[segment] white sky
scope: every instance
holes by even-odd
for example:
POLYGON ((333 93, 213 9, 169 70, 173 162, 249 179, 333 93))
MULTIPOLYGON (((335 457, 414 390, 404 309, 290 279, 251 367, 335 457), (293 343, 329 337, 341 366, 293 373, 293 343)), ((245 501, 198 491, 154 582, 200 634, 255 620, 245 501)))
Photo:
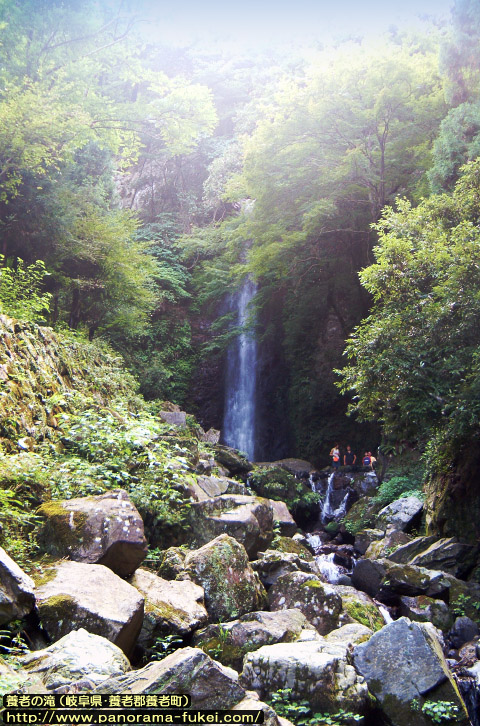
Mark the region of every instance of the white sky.
POLYGON ((143 6, 148 17, 150 33, 159 39, 181 44, 196 39, 204 41, 214 37, 237 43, 268 45, 272 43, 290 41, 307 42, 313 40, 325 42, 351 35, 375 37, 388 30, 389 26, 396 25, 401 28, 422 26, 419 16, 426 15, 448 20, 454 0, 404 0, 397 2, 374 0, 355 1, 350 0, 245 0, 236 3, 214 0, 139 0, 138 7, 143 6))

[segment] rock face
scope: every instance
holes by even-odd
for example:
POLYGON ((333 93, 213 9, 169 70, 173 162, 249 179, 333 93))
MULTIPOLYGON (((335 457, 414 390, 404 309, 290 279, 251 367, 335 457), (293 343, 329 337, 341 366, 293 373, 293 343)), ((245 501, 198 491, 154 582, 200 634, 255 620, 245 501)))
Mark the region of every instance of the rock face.
POLYGON ((188 634, 208 621, 208 614, 204 606, 204 592, 202 588, 190 581, 171 581, 165 580, 146 570, 139 569, 130 580, 131 585, 136 588, 145 599, 144 620, 140 640, 142 645, 149 644, 156 637, 167 634, 176 633, 183 636, 188 634))
POLYGON ((292 609, 283 611, 271 612, 259 612, 249 613, 234 621, 220 625, 216 624, 208 626, 194 634, 193 644, 200 647, 221 662, 240 671, 242 667, 243 659, 246 653, 254 651, 263 646, 281 642, 291 642, 313 640, 319 640, 320 636, 316 630, 299 610, 292 609))
POLYGON ((379 513, 377 518, 376 525, 379 529, 386 529, 388 531, 394 530, 407 531, 420 523, 423 507, 423 502, 413 495, 396 500, 382 509, 379 513))
POLYGON ((182 411, 160 411, 159 416, 164 422, 170 425, 180 428, 184 428, 186 425, 186 413, 182 411))
POLYGON ((61 501, 51 501, 42 505, 38 512, 45 518, 39 534, 39 542, 47 552, 58 557, 67 557, 78 562, 104 565, 122 577, 131 576, 147 555, 147 543, 145 538, 143 522, 137 510, 131 502, 127 493, 122 490, 114 490, 101 495, 61 501))
POLYGON ((21 660, 22 667, 27 671, 40 677, 45 686, 49 689, 54 689, 81 681, 87 681, 94 687, 111 677, 120 676, 130 670, 130 664, 121 649, 108 640, 83 629, 79 629, 71 632, 46 649, 34 652, 21 660))
POLYGON ((186 694, 191 696, 191 708, 196 709, 229 709, 244 698, 245 691, 238 681, 238 675, 235 671, 220 664, 213 660, 201 650, 189 647, 180 649, 159 662, 152 662, 145 667, 119 678, 112 678, 102 684, 98 690, 103 693, 139 693, 186 694))
POLYGON ((364 680, 347 661, 347 647, 328 642, 322 637, 320 641, 302 642, 265 646, 245 656, 243 671, 239 681, 247 688, 255 690, 261 697, 268 698, 274 692, 284 688, 291 688, 292 700, 307 699, 314 710, 338 711, 339 707, 359 714, 366 710, 368 697, 367 686, 364 680))
POLYGON ((300 572, 294 572, 279 577, 275 585, 270 588, 268 595, 270 609, 274 611, 294 608, 298 608, 321 635, 325 635, 338 626, 339 617, 342 610, 342 600, 332 587, 327 585, 311 574, 300 572))
POLYGON ((254 558, 259 550, 265 550, 273 539, 273 512, 271 502, 266 499, 241 495, 223 495, 193 504, 191 512, 192 518, 192 536, 197 545, 206 544, 216 537, 224 533, 234 538, 244 546, 250 556, 254 558))
POLYGON ((249 472, 253 469, 253 465, 241 454, 237 451, 227 446, 217 444, 214 448, 215 459, 233 475, 239 475, 242 479, 247 476, 249 472))
POLYGON ((441 644, 432 626, 412 622, 406 618, 402 618, 387 625, 371 637, 369 641, 356 647, 353 656, 353 660, 356 670, 366 679, 369 689, 378 700, 383 710, 394 726, 426 726, 432 722, 423 713, 412 708, 412 702, 415 698, 422 704, 424 695, 430 701, 448 700, 455 703, 459 708, 459 714, 455 723, 465 725, 469 723, 463 703, 443 657, 441 644))
POLYGON ((211 619, 216 622, 230 620, 252 611, 260 610, 266 601, 266 593, 256 574, 250 566, 245 548, 233 538, 225 534, 215 539, 194 552, 189 553, 185 559, 185 570, 194 582, 203 587, 205 594, 205 605, 211 619))
POLYGON ((137 590, 113 573, 110 569, 100 565, 87 565, 80 563, 65 561, 55 566, 53 578, 37 588, 37 606, 42 623, 49 636, 56 641, 74 629, 84 628, 89 632, 99 635, 113 642, 129 657, 139 633, 143 622, 144 599, 137 590))
POLYGON ((21 618, 28 614, 33 608, 35 604, 34 587, 34 582, 9 556, 1 547, 0 550, 0 626, 16 618, 21 618))

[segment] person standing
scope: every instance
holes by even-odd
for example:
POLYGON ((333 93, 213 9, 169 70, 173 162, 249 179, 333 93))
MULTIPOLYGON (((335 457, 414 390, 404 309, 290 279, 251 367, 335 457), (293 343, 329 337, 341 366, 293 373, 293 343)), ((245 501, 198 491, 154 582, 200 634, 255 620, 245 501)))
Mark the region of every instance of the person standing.
POLYGON ((352 452, 351 448, 348 444, 346 448, 346 452, 344 455, 344 466, 351 466, 355 465, 357 456, 352 452))
POLYGON ((332 465, 335 470, 339 470, 338 469, 340 465, 340 452, 339 445, 337 442, 331 450, 330 455, 332 459, 332 465))

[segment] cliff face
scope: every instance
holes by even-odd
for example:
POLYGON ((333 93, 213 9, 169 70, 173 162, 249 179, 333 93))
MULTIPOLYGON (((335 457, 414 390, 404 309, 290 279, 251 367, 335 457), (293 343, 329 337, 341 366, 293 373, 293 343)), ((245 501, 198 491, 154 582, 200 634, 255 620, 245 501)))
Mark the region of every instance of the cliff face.
POLYGON ((31 449, 36 442, 52 438, 58 426, 58 419, 63 413, 75 410, 73 401, 75 393, 93 396, 100 405, 107 405, 110 400, 121 395, 134 402, 137 385, 132 376, 123 368, 121 359, 108 350, 81 340, 69 334, 57 335, 52 329, 10 319, 0 314, 0 441, 4 451, 11 452, 19 449, 31 449))

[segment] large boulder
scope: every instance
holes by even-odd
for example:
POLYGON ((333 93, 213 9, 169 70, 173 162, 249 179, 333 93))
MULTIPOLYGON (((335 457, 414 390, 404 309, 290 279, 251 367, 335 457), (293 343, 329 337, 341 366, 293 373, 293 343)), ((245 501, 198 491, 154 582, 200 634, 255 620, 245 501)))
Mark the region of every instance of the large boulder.
POLYGON ((297 531, 297 525, 288 508, 284 501, 270 500, 273 511, 273 518, 274 526, 278 526, 281 536, 292 537, 297 531))
POLYGON ((414 538, 410 538, 408 542, 400 545, 387 555, 390 560, 399 564, 409 564, 416 555, 428 548, 431 544, 437 540, 436 536, 429 535, 427 536, 421 536, 414 538))
POLYGON ((188 647, 180 649, 158 662, 152 662, 140 669, 121 677, 112 678, 104 682, 98 690, 102 693, 113 693, 136 694, 140 693, 185 694, 191 696, 191 709, 228 709, 242 700, 245 696, 245 689, 239 684, 237 672, 213 660, 200 649, 188 647))
POLYGON ((440 572, 410 565, 403 565, 394 563, 384 558, 377 560, 364 559, 358 562, 353 572, 352 579, 353 584, 356 588, 365 592, 371 596, 387 603, 396 601, 402 595, 412 596, 425 595, 432 597, 447 597, 450 586, 449 576, 440 572))
POLYGON ((408 544, 411 539, 405 532, 395 530, 388 534, 383 539, 374 541, 370 544, 365 553, 365 558, 375 559, 379 559, 384 557, 388 557, 390 553, 400 547, 408 544))
POLYGON ((307 572, 318 575, 315 561, 302 559, 299 555, 291 553, 285 553, 274 550, 268 550, 260 554, 260 558, 251 563, 252 567, 258 574, 262 583, 268 588, 277 581, 279 577, 291 572, 300 571, 307 572))
POLYGON ((78 562, 104 565, 123 578, 130 576, 145 558, 148 550, 142 518, 124 490, 113 490, 100 495, 66 500, 45 502, 37 511, 44 518, 38 537, 40 545, 50 554, 56 557, 65 557, 78 562))
POLYGON ((337 711, 342 708, 359 714, 366 710, 368 702, 368 693, 365 681, 348 662, 348 646, 328 642, 322 637, 319 641, 284 643, 266 646, 246 655, 240 681, 246 688, 255 690, 261 698, 268 698, 276 691, 287 688, 291 690, 292 701, 307 699, 312 709, 326 711, 337 711))
POLYGON ((342 609, 342 599, 331 586, 325 584, 317 577, 311 574, 302 572, 292 572, 278 578, 276 582, 270 589, 268 594, 269 604, 272 611, 298 608, 321 635, 325 635, 337 627, 342 609))
POLYGON ((197 476, 194 482, 188 484, 188 488, 192 497, 196 501, 200 501, 227 494, 235 494, 246 495, 246 486, 237 481, 226 477, 208 476, 197 476))
POLYGON ((203 625, 208 621, 208 614, 204 606, 204 593, 203 588, 188 580, 176 581, 169 581, 161 578, 153 573, 140 568, 130 580, 130 584, 137 589, 145 599, 144 618, 140 640, 141 647, 148 647, 156 637, 174 633, 183 636, 187 635, 203 625))
POLYGON ((393 530, 408 531, 420 524, 423 508, 423 502, 412 494, 411 496, 401 498, 391 503, 382 509, 378 514, 376 521, 376 527, 385 530, 389 532, 393 530))
POLYGON ((249 462, 243 454, 236 450, 224 445, 218 444, 214 446, 214 452, 215 460, 231 474, 240 476, 242 479, 246 478, 249 472, 253 469, 253 465, 249 462))
POLYGON ((128 660, 121 649, 108 640, 82 628, 71 632, 45 649, 33 652, 20 660, 22 668, 30 673, 37 675, 48 689, 54 689, 65 686, 70 686, 80 681, 88 681, 93 688, 109 678, 122 675, 131 669, 128 660))
POLYGON ((9 556, 1 547, 0 550, 0 626, 16 618, 21 618, 28 614, 33 608, 35 604, 34 587, 34 582, 9 556))
POLYGON ((452 615, 446 603, 441 600, 420 595, 416 597, 401 596, 400 601, 400 614, 414 621, 423 622, 430 622, 441 631, 446 632, 451 628, 453 621, 452 615))
POLYGON ((138 591, 103 565, 91 565, 63 560, 49 572, 51 578, 39 586, 36 593, 37 606, 42 624, 52 640, 58 640, 73 630, 84 628, 89 632, 99 635, 113 642, 129 656, 134 646, 143 622, 144 599, 138 591))
POLYGON ((194 503, 190 511, 192 523, 192 540, 197 545, 203 545, 220 535, 225 533, 234 538, 243 545, 251 557, 255 557, 259 550, 265 550, 273 538, 273 513, 272 506, 269 500, 261 498, 242 495, 224 495, 194 503))
POLYGON ((433 570, 439 570, 450 573, 456 577, 460 578, 467 575, 474 565, 478 548, 472 545, 460 542, 454 538, 443 538, 432 543, 410 560, 410 564, 427 568, 433 570))
POLYGON ((180 579, 183 577, 184 569, 184 563, 187 552, 183 548, 177 547, 170 547, 160 554, 156 569, 159 576, 167 580, 180 579))
POLYGON ((203 588, 205 593, 205 605, 211 619, 216 622, 230 620, 252 611, 261 610, 266 601, 266 593, 257 575, 250 566, 245 548, 235 539, 227 535, 223 534, 199 549, 188 554, 185 559, 185 570, 192 580, 203 588))
POLYGON ((264 713, 263 720, 263 726, 294 726, 291 722, 284 718, 278 716, 271 706, 259 700, 258 694, 253 691, 247 691, 245 696, 239 703, 232 707, 232 711, 245 711, 260 710, 264 713))
POLYGON ((318 640, 320 636, 316 630, 299 610, 291 609, 274 612, 266 612, 262 611, 246 614, 239 619, 228 623, 210 625, 194 634, 193 644, 199 647, 221 662, 238 670, 242 669, 243 658, 246 654, 263 646, 281 642, 292 642, 310 640, 318 640))
POLYGON ((373 529, 365 528, 367 529, 360 530, 355 536, 354 548, 360 555, 364 555, 367 551, 370 545, 374 542, 380 540, 384 539, 384 530, 377 529, 373 529))
POLYGON ((343 610, 338 621, 344 625, 351 624, 360 624, 372 631, 376 631, 382 628, 385 624, 385 620, 380 611, 378 606, 371 597, 351 586, 339 585, 334 585, 333 588, 341 598, 343 610))
POLYGON ((469 722, 463 702, 443 656, 441 643, 433 626, 414 622, 403 617, 385 626, 366 642, 357 646, 353 654, 353 660, 356 671, 366 679, 370 691, 377 699, 386 715, 394 726, 430 726, 431 721, 420 709, 425 701, 449 701, 455 703, 459 710, 455 724, 467 726, 469 722))

